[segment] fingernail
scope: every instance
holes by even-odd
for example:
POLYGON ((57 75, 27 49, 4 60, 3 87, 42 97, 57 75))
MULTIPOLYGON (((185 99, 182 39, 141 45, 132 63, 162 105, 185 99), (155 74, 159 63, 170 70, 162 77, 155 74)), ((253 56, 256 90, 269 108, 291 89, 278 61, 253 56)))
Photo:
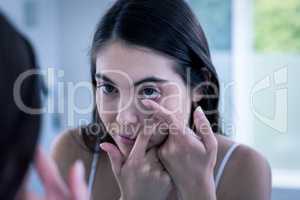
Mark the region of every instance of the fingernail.
POLYGON ((103 143, 102 143, 99 145, 102 150, 106 151, 106 145, 103 143))
POLYGON ((103 143, 101 143, 100 146, 101 149, 109 155, 110 155, 110 152, 108 147, 107 144, 103 143))
POLYGON ((77 160, 74 165, 75 165, 75 169, 76 177, 77 181, 82 181, 80 180, 84 179, 85 171, 84 166, 81 160, 77 160))
POLYGON ((196 109, 196 114, 198 118, 201 118, 204 113, 203 112, 201 107, 199 105, 196 109))

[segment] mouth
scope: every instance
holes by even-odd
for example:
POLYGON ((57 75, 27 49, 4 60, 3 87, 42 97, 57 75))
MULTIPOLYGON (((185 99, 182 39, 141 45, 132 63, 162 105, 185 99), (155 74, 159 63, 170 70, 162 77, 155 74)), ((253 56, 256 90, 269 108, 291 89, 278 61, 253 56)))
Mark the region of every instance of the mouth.
POLYGON ((122 144, 133 145, 135 142, 136 138, 131 138, 127 135, 120 135, 122 134, 118 135, 118 136, 120 140, 120 142, 124 143, 122 144))

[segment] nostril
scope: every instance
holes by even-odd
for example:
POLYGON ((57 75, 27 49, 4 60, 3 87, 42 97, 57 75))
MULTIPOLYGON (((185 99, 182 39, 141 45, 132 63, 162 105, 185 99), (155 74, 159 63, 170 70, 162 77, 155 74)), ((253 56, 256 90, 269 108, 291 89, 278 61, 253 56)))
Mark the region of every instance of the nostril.
POLYGON ((126 112, 122 112, 118 114, 116 118, 116 120, 119 124, 123 125, 128 126, 131 124, 133 124, 137 123, 138 119, 136 115, 132 113, 126 112))

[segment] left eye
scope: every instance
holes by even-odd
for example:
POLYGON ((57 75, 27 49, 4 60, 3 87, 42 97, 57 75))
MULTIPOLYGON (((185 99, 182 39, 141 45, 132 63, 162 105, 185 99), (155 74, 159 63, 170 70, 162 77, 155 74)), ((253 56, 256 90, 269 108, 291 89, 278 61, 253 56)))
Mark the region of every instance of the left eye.
POLYGON ((140 93, 141 98, 155 99, 160 97, 161 93, 160 95, 160 92, 153 88, 145 88, 141 91, 141 95, 140 93))

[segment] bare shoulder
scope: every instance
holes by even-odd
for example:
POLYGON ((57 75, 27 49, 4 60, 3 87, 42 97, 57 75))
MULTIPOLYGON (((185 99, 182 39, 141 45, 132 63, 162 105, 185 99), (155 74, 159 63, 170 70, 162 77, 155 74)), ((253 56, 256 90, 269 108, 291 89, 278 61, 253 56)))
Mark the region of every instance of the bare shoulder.
POLYGON ((80 128, 75 128, 77 129, 69 129, 64 131, 56 136, 51 146, 51 155, 54 157, 58 156, 62 153, 66 152, 71 153, 68 155, 72 155, 83 151, 88 151, 84 144, 83 140, 82 140, 80 128))
POLYGON ((217 194, 219 198, 217 199, 225 200, 229 199, 260 200, 266 200, 271 199, 271 171, 270 166, 266 158, 262 156, 259 152, 248 146, 242 144, 238 144, 240 145, 236 148, 226 166, 222 177, 220 183, 217 194))
POLYGON ((91 157, 91 153, 85 146, 81 136, 81 132, 80 128, 75 128, 77 129, 69 129, 59 134, 54 140, 51 146, 51 157, 54 159, 63 178, 66 178, 68 174, 69 169, 73 164, 76 160, 82 160, 86 168, 89 166, 90 161, 91 157))

